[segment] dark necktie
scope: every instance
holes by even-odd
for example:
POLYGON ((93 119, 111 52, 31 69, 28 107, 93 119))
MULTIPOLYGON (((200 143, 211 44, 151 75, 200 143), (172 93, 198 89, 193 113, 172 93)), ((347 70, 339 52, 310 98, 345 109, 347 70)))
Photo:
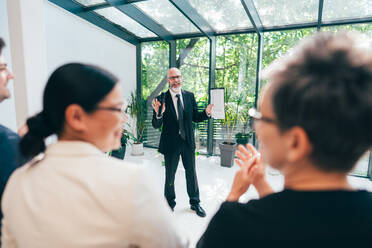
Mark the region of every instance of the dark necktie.
POLYGON ((184 115, 182 105, 181 106, 180 94, 176 94, 177 99, 177 103, 178 117, 179 123, 180 135, 183 140, 186 140, 185 130, 184 123, 184 115))

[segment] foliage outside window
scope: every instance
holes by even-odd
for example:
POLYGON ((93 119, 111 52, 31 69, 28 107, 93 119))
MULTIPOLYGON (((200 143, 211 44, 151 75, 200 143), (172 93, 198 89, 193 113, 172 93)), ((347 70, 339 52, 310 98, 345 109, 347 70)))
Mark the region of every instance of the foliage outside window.
MULTIPOLYGON (((141 44, 142 56, 142 98, 146 105, 145 129, 143 135, 143 143, 151 147, 158 147, 160 136, 160 132, 152 127, 151 121, 152 119, 152 107, 148 104, 147 99, 165 79, 166 74, 169 66, 169 45, 165 42, 160 41, 158 42, 147 42, 141 44)), ((162 91, 164 87, 160 90, 162 91)))
MULTIPOLYGON (((210 44, 208 38, 196 38, 192 39, 185 39, 177 40, 177 58, 180 64, 180 70, 182 74, 182 82, 183 80, 182 89, 193 92, 198 106, 198 111, 203 111, 208 103, 209 68, 209 56, 210 44)), ((196 151, 200 153, 207 154, 207 121, 202 121, 204 122, 194 124, 195 133, 196 151)))

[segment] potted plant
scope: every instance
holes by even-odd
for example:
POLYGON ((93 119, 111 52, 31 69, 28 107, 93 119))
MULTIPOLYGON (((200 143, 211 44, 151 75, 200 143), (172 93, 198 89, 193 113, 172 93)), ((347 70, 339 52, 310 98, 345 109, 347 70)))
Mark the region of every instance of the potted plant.
POLYGON ((254 98, 249 96, 246 100, 244 96, 240 96, 238 101, 239 107, 237 116, 238 118, 239 129, 240 129, 238 133, 235 134, 235 136, 237 144, 240 144, 245 145, 249 143, 249 139, 252 138, 253 134, 253 130, 250 128, 250 124, 251 120, 248 114, 248 110, 254 105, 254 98), (243 99, 242 101, 240 100, 243 99), (243 103, 244 100, 244 105, 243 103))
POLYGON ((123 160, 125 156, 126 147, 129 143, 129 141, 134 139, 134 135, 126 129, 123 129, 123 132, 121 140, 121 147, 117 150, 115 150, 111 151, 110 155, 119 159, 123 160))
POLYGON ((130 115, 134 120, 136 124, 136 129, 134 133, 136 134, 133 138, 134 141, 132 145, 132 150, 131 155, 137 156, 142 155, 144 154, 143 145, 142 140, 143 142, 143 134, 145 129, 146 107, 146 102, 144 101, 140 98, 139 99, 133 91, 130 98, 129 106, 128 106, 130 115))
POLYGON ((237 122, 237 109, 238 105, 235 101, 231 101, 231 94, 227 94, 225 100, 226 98, 225 109, 225 118, 222 122, 222 126, 225 128, 226 132, 225 141, 219 145, 221 161, 221 166, 226 167, 232 167, 234 163, 234 159, 236 147, 236 143, 233 139, 233 132, 236 126, 237 122))

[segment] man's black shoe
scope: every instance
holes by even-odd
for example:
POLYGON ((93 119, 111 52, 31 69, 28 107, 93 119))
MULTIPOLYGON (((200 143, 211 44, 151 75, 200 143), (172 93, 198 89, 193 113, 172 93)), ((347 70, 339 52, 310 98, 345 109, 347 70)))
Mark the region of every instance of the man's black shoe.
POLYGON ((197 215, 201 217, 205 217, 206 215, 206 214, 202 207, 198 204, 196 205, 191 205, 191 207, 190 208, 195 211, 197 215))

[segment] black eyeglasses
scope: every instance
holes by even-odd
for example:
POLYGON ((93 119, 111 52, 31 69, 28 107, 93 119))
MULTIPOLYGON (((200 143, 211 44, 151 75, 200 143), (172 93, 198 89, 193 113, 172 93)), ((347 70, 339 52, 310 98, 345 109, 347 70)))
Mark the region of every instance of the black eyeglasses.
POLYGON ((180 79, 181 77, 181 75, 176 76, 168 77, 169 81, 170 80, 180 79))
POLYGON ((251 126, 253 129, 253 125, 255 121, 263 121, 268 123, 277 124, 277 120, 276 120, 272 118, 262 116, 262 113, 258 111, 254 108, 250 108, 248 111, 248 116, 252 117, 251 126))
POLYGON ((122 114, 127 114, 128 107, 125 108, 121 107, 123 108, 111 107, 102 107, 98 106, 97 108, 96 106, 96 110, 104 110, 118 112, 122 114))

